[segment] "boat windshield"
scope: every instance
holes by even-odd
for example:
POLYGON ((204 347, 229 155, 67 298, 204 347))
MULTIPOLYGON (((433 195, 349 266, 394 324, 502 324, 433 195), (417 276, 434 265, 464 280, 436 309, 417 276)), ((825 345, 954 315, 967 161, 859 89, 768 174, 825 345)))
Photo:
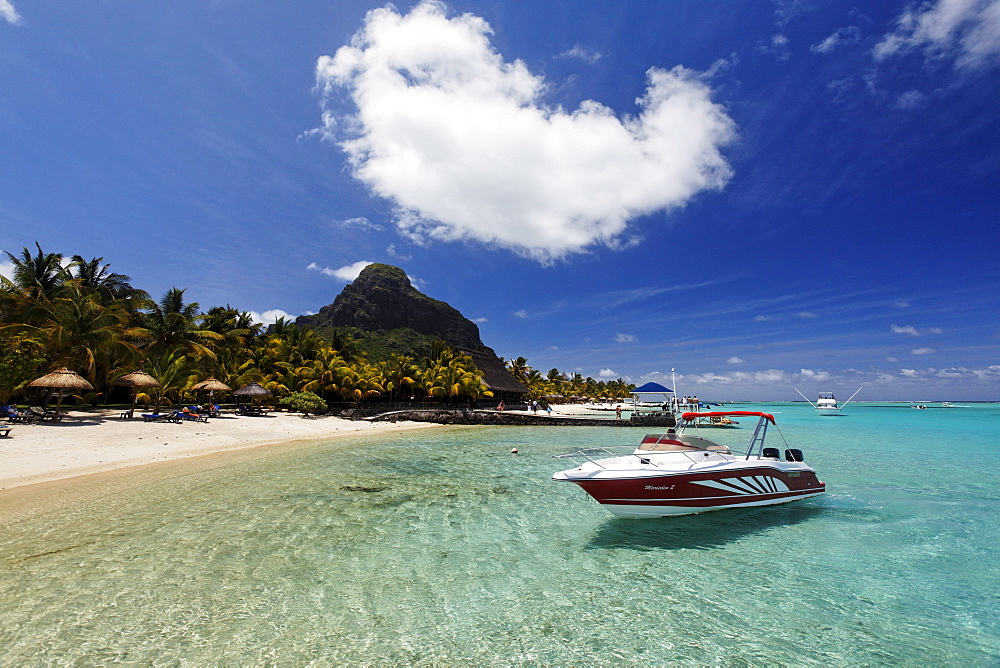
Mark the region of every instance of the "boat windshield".
POLYGON ((729 452, 729 448, 708 439, 679 433, 672 431, 664 434, 647 434, 639 446, 638 450, 650 452, 687 452, 701 450, 729 452))

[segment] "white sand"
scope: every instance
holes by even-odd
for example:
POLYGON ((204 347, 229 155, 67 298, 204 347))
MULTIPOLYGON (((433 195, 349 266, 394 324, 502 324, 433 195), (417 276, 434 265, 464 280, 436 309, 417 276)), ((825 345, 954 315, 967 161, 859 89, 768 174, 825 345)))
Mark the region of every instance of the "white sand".
POLYGON ((0 489, 7 489, 129 467, 287 441, 392 432, 408 429, 438 427, 429 423, 403 422, 358 422, 332 417, 304 417, 299 414, 277 413, 259 417, 249 417, 224 414, 207 422, 145 423, 140 418, 121 420, 118 411, 71 411, 63 421, 31 424, 14 424, 8 438, 0 438, 0 489))

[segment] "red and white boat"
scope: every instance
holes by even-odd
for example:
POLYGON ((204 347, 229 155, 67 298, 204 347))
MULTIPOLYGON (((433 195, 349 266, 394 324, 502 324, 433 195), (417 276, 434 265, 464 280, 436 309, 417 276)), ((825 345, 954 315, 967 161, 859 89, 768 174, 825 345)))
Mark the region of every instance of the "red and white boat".
POLYGON ((732 412, 682 413, 678 429, 659 434, 648 434, 630 454, 615 454, 615 448, 594 448, 557 456, 572 460, 578 466, 554 474, 552 479, 576 483, 614 515, 626 518, 650 518, 699 513, 714 510, 784 503, 825 494, 825 483, 819 481, 813 468, 804 462, 801 450, 786 447, 782 458, 778 448, 764 446, 768 425, 776 425, 773 415, 764 412, 732 412), (701 417, 759 416, 747 453, 734 453, 729 447, 693 434, 701 417))

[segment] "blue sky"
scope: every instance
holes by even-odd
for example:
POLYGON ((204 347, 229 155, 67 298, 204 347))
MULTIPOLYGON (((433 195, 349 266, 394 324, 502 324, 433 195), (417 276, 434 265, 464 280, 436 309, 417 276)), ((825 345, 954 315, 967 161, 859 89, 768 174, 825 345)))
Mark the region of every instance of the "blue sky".
POLYGON ((791 399, 830 390, 846 396, 863 384, 859 399, 1000 399, 1000 2, 968 0, 864 3, 810 1, 752 2, 464 2, 386 5, 366 2, 245 3, 237 1, 149 3, 0 1, 0 249, 16 253, 38 240, 45 251, 101 257, 155 296, 179 286, 204 307, 229 304, 267 319, 310 313, 329 303, 368 261, 402 266, 425 294, 448 302, 479 323, 483 341, 505 357, 524 355, 532 366, 635 381, 662 380, 676 367, 679 392, 717 399, 791 399))

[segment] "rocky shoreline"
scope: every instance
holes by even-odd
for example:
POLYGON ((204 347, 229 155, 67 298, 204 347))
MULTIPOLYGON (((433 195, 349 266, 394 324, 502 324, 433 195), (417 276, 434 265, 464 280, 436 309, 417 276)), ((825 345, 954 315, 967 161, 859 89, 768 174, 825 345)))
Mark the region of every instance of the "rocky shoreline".
MULTIPOLYGON (((443 424, 489 425, 498 426, 590 426, 613 427, 675 427, 675 421, 672 415, 666 413, 641 416, 637 419, 621 420, 581 417, 539 415, 488 410, 430 410, 407 410, 393 411, 360 418, 369 421, 377 422, 386 421, 392 422, 401 421, 424 422, 443 424)), ((346 410, 341 417, 351 417, 346 410)))

